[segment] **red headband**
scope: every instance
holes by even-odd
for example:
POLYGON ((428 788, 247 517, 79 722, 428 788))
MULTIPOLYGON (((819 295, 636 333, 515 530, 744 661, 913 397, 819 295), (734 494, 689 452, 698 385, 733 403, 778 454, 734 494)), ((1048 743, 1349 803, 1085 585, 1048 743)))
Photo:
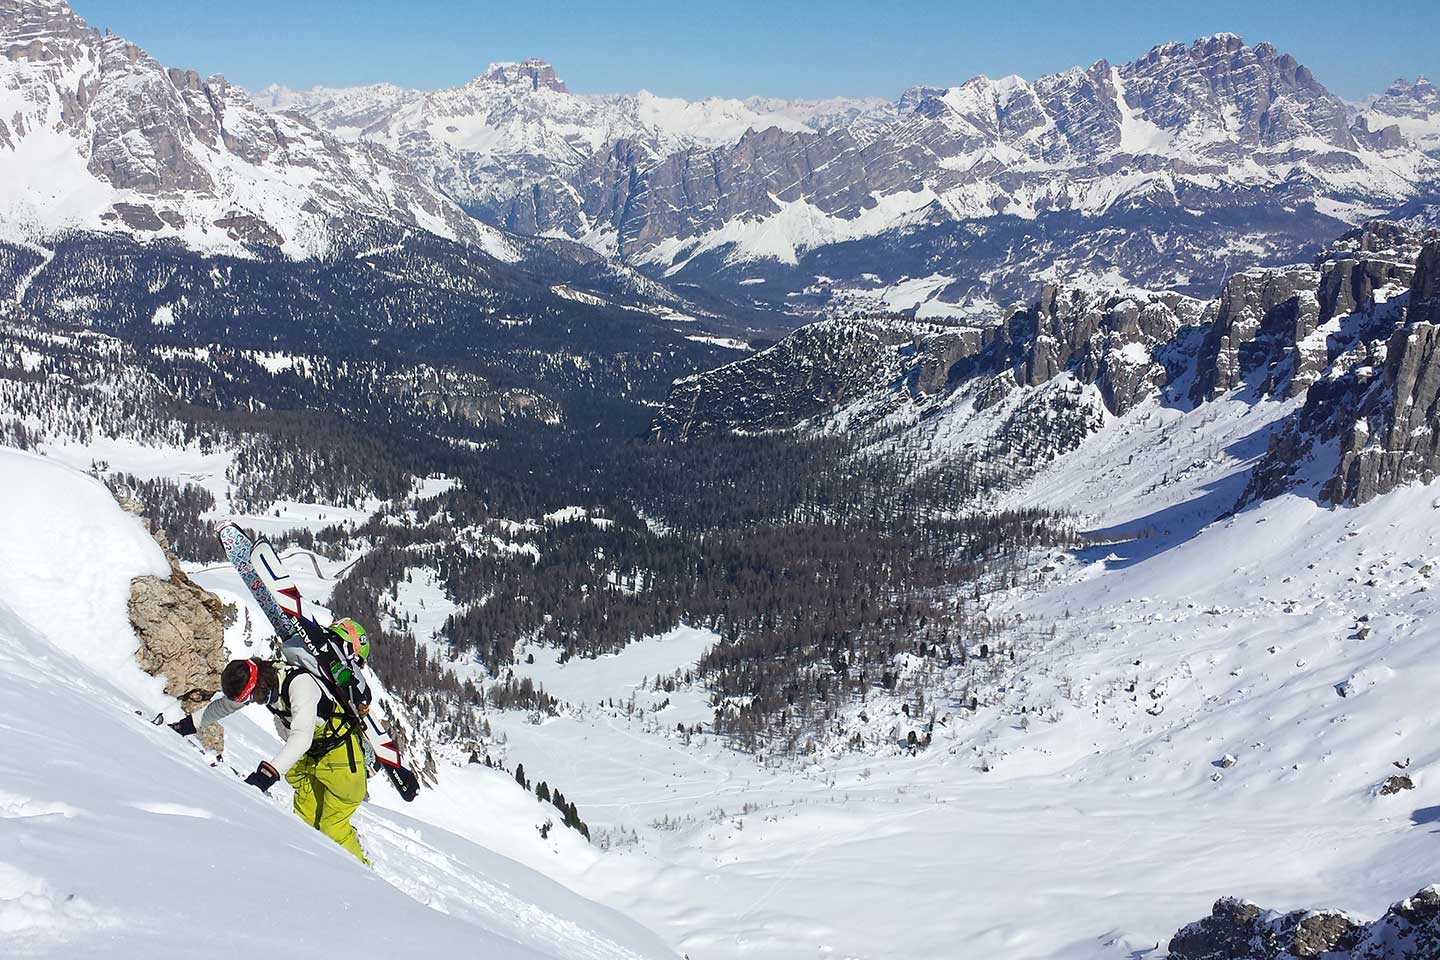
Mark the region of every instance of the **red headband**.
POLYGON ((254 660, 246 660, 249 667, 249 676, 245 685, 235 699, 236 702, 243 703, 248 700, 256 685, 258 676, 258 670, 254 660))

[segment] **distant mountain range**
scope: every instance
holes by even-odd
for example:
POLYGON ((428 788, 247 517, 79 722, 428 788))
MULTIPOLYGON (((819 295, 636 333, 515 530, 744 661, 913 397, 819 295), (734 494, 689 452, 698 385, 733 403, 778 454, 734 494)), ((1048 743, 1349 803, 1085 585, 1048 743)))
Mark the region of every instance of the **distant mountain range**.
POLYGON ((952 88, 914 88, 895 100, 667 99, 648 94, 574 95, 544 61, 498 64, 458 89, 426 92, 386 85, 298 92, 272 86, 253 98, 224 80, 162 65, 131 43, 90 28, 61 0, 0 0, 0 221, 3 238, 17 243, 79 230, 175 241, 203 253, 270 252, 293 258, 365 254, 410 230, 461 243, 499 265, 518 266, 571 293, 729 319, 729 331, 787 328, 796 316, 894 312, 950 323, 990 325, 1041 282, 1093 276, 1107 283, 1210 297, 1236 269, 1314 256, 1329 238, 1372 216, 1399 211, 1424 218, 1440 196, 1440 95, 1426 80, 1400 81, 1363 105, 1341 102, 1289 54, 1227 34, 1158 46, 1128 65, 1096 64, 1035 80, 978 77, 952 88))
POLYGON ((1333 95, 1295 58, 1266 43, 1247 45, 1234 34, 1219 34, 1193 42, 1161 44, 1130 64, 1104 62, 1035 80, 977 77, 952 88, 914 88, 895 100, 669 100, 649 94, 594 96, 573 94, 543 60, 494 65, 463 88, 428 92, 380 86, 298 92, 271 86, 257 98, 266 106, 300 113, 343 137, 383 143, 481 219, 517 232, 571 237, 661 275, 725 291, 737 300, 782 309, 895 309, 930 317, 995 313, 995 305, 1022 294, 1036 275, 1058 278, 1084 271, 1139 285, 1211 293, 1227 269, 1317 251, 1325 239, 1371 216, 1435 195, 1440 178, 1440 99, 1428 81, 1400 81, 1365 105, 1350 105, 1333 95))

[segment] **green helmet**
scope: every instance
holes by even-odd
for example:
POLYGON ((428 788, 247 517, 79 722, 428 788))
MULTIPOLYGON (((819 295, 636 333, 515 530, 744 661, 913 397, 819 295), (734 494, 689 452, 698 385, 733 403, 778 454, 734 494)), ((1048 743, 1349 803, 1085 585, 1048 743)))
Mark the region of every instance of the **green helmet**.
POLYGON ((355 620, 348 618, 344 618, 332 624, 329 629, 339 637, 353 656, 363 662, 368 660, 370 652, 370 645, 364 628, 355 620))

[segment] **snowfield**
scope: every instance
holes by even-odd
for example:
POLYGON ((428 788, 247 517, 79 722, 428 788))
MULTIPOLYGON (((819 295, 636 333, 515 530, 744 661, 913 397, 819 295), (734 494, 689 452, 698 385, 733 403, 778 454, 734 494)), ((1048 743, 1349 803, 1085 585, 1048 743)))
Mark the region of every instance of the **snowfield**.
MULTIPOLYGON (((512 711, 487 715, 508 761, 575 800, 596 843, 557 826, 544 840, 537 830, 549 813, 500 771, 442 761, 438 785, 407 806, 383 786, 356 822, 377 869, 363 872, 288 815, 283 796, 266 802, 175 738, 132 717, 164 706, 157 684, 130 665, 122 586, 162 562, 152 545, 91 480, 34 456, 0 456, 0 560, 21 573, 0 588, 0 722, 17 730, 16 748, 0 756, 0 929, 20 931, 31 954, 137 953, 154 939, 161 893, 197 875, 222 886, 228 903, 274 897, 273 871, 335 891, 337 901, 356 905, 353 942, 516 956, 668 956, 729 960, 932 958, 1159 960, 1172 933, 1229 894, 1279 909, 1337 907, 1366 919, 1439 878, 1440 752, 1421 708, 1440 686, 1440 485, 1406 487, 1356 509, 1319 506, 1310 487, 1229 515, 1270 432, 1292 404, 1234 395, 1191 410, 1153 401, 1113 418, 1005 501, 1066 507, 1092 536, 1092 547, 1049 557, 1044 582, 993 597, 992 614, 1017 618, 1040 641, 1022 649, 1014 676, 973 714, 943 676, 929 698, 941 718, 931 748, 913 754, 900 744, 912 722, 881 695, 843 720, 872 744, 861 752, 824 751, 800 760, 744 755, 694 727, 712 711, 701 689, 656 690, 655 677, 683 673, 717 638, 690 626, 606 657, 559 662, 553 649, 521 647, 514 672, 537 680, 566 704, 557 718, 512 711), (1415 788, 1381 796, 1381 783, 1403 772, 1415 788)), ((386 608, 428 642, 453 606, 429 571, 417 570, 386 608)), ((226 760, 243 772, 275 744, 266 723, 232 723, 226 760)), ((206 900, 185 907, 186 936, 218 946, 228 911, 206 900)), ((293 570, 307 594, 323 602, 344 563, 294 557, 293 570)), ((935 419, 936 456, 970 436, 969 413, 959 408, 935 419)), ((275 944, 311 943, 304 919, 276 917, 265 934, 275 944)), ((245 601, 224 569, 196 574, 228 600, 245 601)), ((244 650, 240 623, 227 639, 233 652, 244 650)))
MULTIPOLYGON (((139 671, 124 604, 131 576, 168 571, 164 558, 137 521, 122 512, 98 482, 42 458, 0 449, 0 561, 11 574, 0 588, 0 723, 8 737, 0 768, 0 952, 7 956, 143 958, 175 943, 214 956, 234 956, 238 946, 279 957, 328 952, 404 957, 473 955, 502 958, 598 958, 628 960, 674 956, 654 935, 603 907, 588 902, 514 861, 431 824, 371 805, 356 823, 377 866, 369 871, 292 815, 283 784, 268 799, 238 780, 230 766, 246 772, 277 745, 267 721, 245 716, 228 724, 226 761, 213 768, 194 746, 140 718, 168 705, 158 682, 139 671)), ((530 802, 505 775, 486 770, 467 781, 489 819, 506 809, 538 819, 516 801, 530 802)), ((511 834, 539 838, 531 823, 507 822, 511 834)))
MULTIPOLYGON (((769 763, 738 755, 708 735, 686 738, 674 727, 694 721, 680 695, 637 697, 639 715, 594 706, 631 697, 642 677, 670 672, 686 660, 644 643, 621 657, 515 666, 580 708, 538 726, 518 714, 491 715, 531 779, 561 784, 612 852, 581 873, 550 867, 553 876, 649 924, 694 958, 1160 958, 1177 927, 1204 916, 1219 896, 1238 895, 1277 909, 1337 907, 1369 919, 1437 878, 1440 754, 1419 704, 1440 688, 1440 617, 1434 587, 1440 572, 1440 486, 1405 488, 1354 510, 1321 508, 1303 490, 1226 518, 1285 403, 1234 397, 1191 411, 1149 404, 1117 418, 1010 498, 1011 504, 1065 505, 1097 533, 1095 547, 1054 559, 1050 583, 997 598, 997 610, 1056 633, 1022 663, 1016 682, 973 717, 941 689, 932 700, 948 716, 930 749, 915 756, 892 748, 769 763), (1402 772, 1416 788, 1381 797, 1379 785, 1402 772)), ((885 728, 901 719, 872 700, 870 725, 885 728)))

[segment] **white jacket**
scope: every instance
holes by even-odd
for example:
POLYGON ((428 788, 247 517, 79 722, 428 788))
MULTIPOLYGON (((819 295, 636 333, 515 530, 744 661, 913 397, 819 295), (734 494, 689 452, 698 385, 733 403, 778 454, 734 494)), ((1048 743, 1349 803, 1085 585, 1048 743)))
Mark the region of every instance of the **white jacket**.
MULTIPOLYGON (((291 725, 287 727, 277 715, 273 718, 277 734, 285 741, 281 750, 268 762, 282 778, 311 746, 317 729, 322 724, 317 713, 323 692, 318 680, 303 671, 296 670, 289 687, 288 696, 291 713, 291 725)), ((222 695, 213 700, 193 716, 197 730, 205 725, 219 721, 240 710, 246 705, 229 700, 222 695)))

